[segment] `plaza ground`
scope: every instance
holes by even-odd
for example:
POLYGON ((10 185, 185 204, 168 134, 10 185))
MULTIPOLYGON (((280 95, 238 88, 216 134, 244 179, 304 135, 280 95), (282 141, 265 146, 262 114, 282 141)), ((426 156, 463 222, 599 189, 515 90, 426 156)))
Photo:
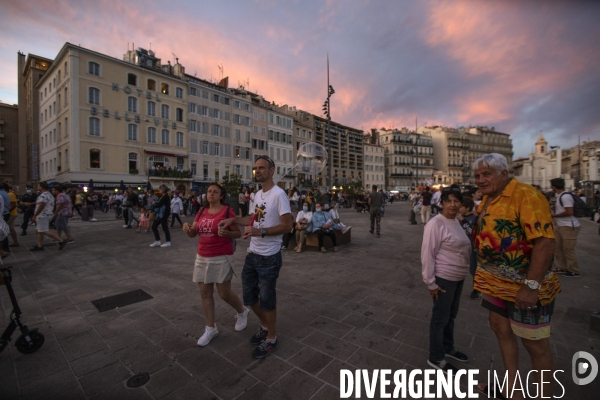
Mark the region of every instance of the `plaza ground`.
MULTIPOLYGON (((408 226, 408 203, 400 202, 388 207, 382 222, 382 239, 368 233, 368 215, 342 209, 341 220, 352 227, 352 244, 339 247, 341 252, 322 254, 312 247, 300 254, 285 251, 277 292, 279 345, 275 353, 263 360, 252 359, 249 338, 259 327, 257 318, 251 315, 246 331, 234 332, 235 311, 215 296, 217 323, 220 335, 204 348, 195 345, 204 328, 198 287, 190 281, 197 240, 187 238, 178 227, 172 233, 172 248, 149 248, 153 235, 122 229, 122 220, 116 220, 113 214, 97 214, 98 222, 71 221, 75 242, 61 251, 47 239, 45 252, 29 252, 35 241, 33 226, 3 262, 13 267, 13 284, 27 326, 39 328, 47 340, 38 352, 23 356, 14 346, 17 335, 0 356, 0 399, 339 399, 340 369, 427 369, 429 321, 432 303, 421 277, 420 254, 423 225, 408 226), (154 299, 100 313, 90 301, 140 288, 154 299), (127 388, 126 381, 136 373, 150 373, 150 381, 138 389, 127 388)), ((600 310, 600 266, 598 224, 583 219, 577 250, 582 278, 561 278, 562 290, 556 304, 551 342, 557 368, 566 371, 558 375, 569 399, 596 399, 600 388, 600 376, 589 386, 576 386, 571 379, 571 357, 583 349, 600 360, 600 332, 589 329, 590 313, 600 310)), ((502 370, 499 348, 487 321, 487 313, 476 300, 469 300, 470 276, 465 286, 455 330, 456 348, 472 358, 466 365, 454 362, 458 366, 478 369, 485 375, 493 356, 495 369, 502 370)), ((248 242, 238 239, 233 289, 241 295, 240 273, 248 242)), ((7 325, 11 306, 5 287, 0 287, 2 328, 7 325)), ((525 374, 531 369, 525 350, 521 347, 521 369, 525 374)))

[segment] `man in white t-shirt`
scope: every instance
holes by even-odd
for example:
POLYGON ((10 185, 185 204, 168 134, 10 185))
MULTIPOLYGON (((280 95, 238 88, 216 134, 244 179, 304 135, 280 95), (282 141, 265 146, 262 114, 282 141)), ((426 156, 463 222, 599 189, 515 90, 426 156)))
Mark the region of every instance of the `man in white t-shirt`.
POLYGON ((252 237, 242 272, 243 298, 244 305, 251 307, 260 320, 262 326, 250 340, 250 344, 257 345, 253 353, 254 358, 264 358, 276 349, 277 345, 276 326, 276 284, 282 264, 281 249, 282 235, 291 231, 293 226, 293 217, 291 213, 289 199, 285 192, 273 182, 273 177, 275 170, 275 165, 272 159, 265 155, 260 155, 255 162, 255 179, 263 188, 255 194, 254 207, 247 216, 228 219, 221 222, 218 227, 223 230, 233 223, 244 226, 244 238, 252 237))
POLYGON ((555 178, 550 181, 553 190, 556 194, 555 205, 555 210, 553 214, 555 241, 555 249, 554 253, 559 273, 566 277, 579 277, 580 273, 575 251, 577 241, 577 237, 580 230, 580 224, 578 220, 574 215, 574 202, 573 195, 565 191, 565 181, 561 178, 555 178))
POLYGON ((441 189, 435 192, 432 197, 431 203, 432 207, 432 215, 436 215, 441 212, 442 208, 441 207, 441 189))

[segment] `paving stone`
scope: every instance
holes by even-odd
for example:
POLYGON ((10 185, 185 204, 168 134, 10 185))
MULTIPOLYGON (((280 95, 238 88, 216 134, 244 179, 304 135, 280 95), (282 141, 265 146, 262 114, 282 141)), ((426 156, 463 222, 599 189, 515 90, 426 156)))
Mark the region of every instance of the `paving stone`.
POLYGON ((14 360, 15 366, 17 373, 19 385, 24 386, 47 377, 68 369, 69 365, 62 352, 59 350, 51 352, 42 352, 40 348, 33 358, 31 355, 23 355, 17 356, 14 360))
POLYGON ((184 352, 197 347, 197 340, 193 337, 181 335, 171 339, 167 340, 160 343, 158 345, 163 351, 171 357, 174 357, 184 352))
POLYGON ((8 399, 14 399, 21 398, 19 395, 19 388, 17 380, 13 378, 5 379, 0 380, 0 393, 8 399))
POLYGON ((80 377, 119 361, 119 359, 113 350, 105 349, 100 351, 99 351, 80 358, 71 362, 71 368, 76 375, 80 377))
POLYGON ((326 333, 332 336, 340 338, 346 334, 354 328, 350 325, 349 325, 335 321, 331 319, 320 316, 310 323, 310 326, 318 330, 326 333))
POLYGON ((115 353, 125 365, 129 365, 146 357, 152 354, 160 351, 160 348, 153 344, 149 340, 145 339, 141 341, 117 351, 115 353))
POLYGON ((166 368, 152 375, 150 381, 145 385, 150 394, 156 398, 162 397, 180 388, 180 387, 193 380, 194 379, 178 365, 171 365, 166 368))
POLYGON ((285 393, 286 396, 291 399, 308 399, 323 386, 323 382, 306 373, 295 368, 272 385, 271 387, 275 390, 281 393, 285 393))
POLYGON ((340 390, 332 386, 325 384, 312 398, 311 396, 311 400, 325 400, 336 399, 340 398, 340 390))
POLYGON ((243 400, 285 400, 289 398, 267 386, 263 382, 259 382, 244 393, 236 399, 243 400))
POLYGON ((390 356, 393 358, 398 360, 402 362, 413 366, 417 368, 427 368, 427 360, 429 356, 428 349, 421 349, 415 348, 411 346, 402 344, 404 345, 398 347, 398 349, 390 356))
POLYGON ((256 379, 241 369, 234 367, 223 372, 204 384, 220 397, 224 399, 231 399, 243 393, 253 386, 257 381, 256 379))
POLYGON ((115 362, 84 376, 79 379, 81 385, 86 395, 90 396, 101 391, 106 388, 129 379, 132 375, 121 362, 115 362))
POLYGON ((201 383, 197 381, 193 381, 189 383, 171 393, 162 399, 169 400, 220 400, 213 392, 208 389, 201 383))
POLYGON ((153 343, 158 344, 163 342, 167 340, 173 339, 184 335, 184 332, 179 328, 171 324, 160 328, 159 328, 150 332, 146 333, 146 337, 152 341, 153 343))
POLYGON ((116 351, 124 348, 131 345, 145 340, 145 337, 142 333, 135 329, 131 329, 121 334, 116 335, 109 338, 105 339, 105 341, 112 350, 116 351))
POLYGON ((268 385, 270 385, 294 367, 286 362, 274 356, 277 353, 273 353, 273 355, 260 360, 253 359, 256 361, 244 369, 245 371, 258 379, 268 385))
POLYGON ((340 321, 346 324, 351 325, 355 327, 361 329, 363 329, 374 321, 370 318, 358 313, 351 313, 340 321))
MULTIPOLYGON (((101 324, 122 316, 121 315, 118 311, 119 310, 112 310, 100 313, 90 316, 87 317, 88 321, 94 325, 101 324)), ((106 296, 101 296, 104 297, 108 297, 106 296)))
POLYGON ((306 347, 293 356, 288 361, 300 369, 305 371, 312 375, 316 375, 331 362, 333 358, 310 347, 306 347))
POLYGON ((67 338, 59 342, 60 345, 69 361, 72 361, 82 357, 99 351, 107 348, 105 343, 95 331, 88 331, 83 333, 67 338))
POLYGON ((358 368, 371 370, 378 369, 388 369, 395 370, 404 364, 396 359, 390 358, 366 349, 360 347, 347 361, 358 368))
POLYGON ((128 367, 133 371, 134 374, 143 373, 153 374, 166 368, 174 364, 174 361, 164 353, 160 352, 151 355, 132 364, 128 367))
POLYGON ((344 336, 343 339, 354 344, 385 355, 391 355, 400 345, 400 343, 392 339, 387 338, 371 332, 359 329, 355 329, 344 336))
POLYGON ((324 381, 337 388, 339 388, 340 382, 340 369, 348 369, 353 371, 357 369, 356 367, 348 363, 344 362, 335 359, 330 363, 316 376, 320 379, 324 381))
POLYGON ((62 393, 79 388, 79 383, 71 370, 64 370, 48 377, 22 387, 21 394, 25 399, 30 398, 43 398, 47 399, 56 398, 63 398, 62 393))
POLYGON ((366 330, 385 337, 392 338, 400 331, 400 327, 396 325, 391 324, 379 321, 374 321, 364 329, 366 330))
POLYGON ((321 332, 315 332, 303 341, 303 343, 320 351, 340 360, 346 360, 350 355, 356 351, 358 347, 348 342, 334 338, 321 332))
POLYGON ((94 325, 95 330, 104 338, 109 338, 123 333, 129 330, 134 329, 134 325, 128 320, 122 317, 116 318, 106 322, 94 325))
MULTIPOLYGON (((258 361, 252 356, 252 352, 255 346, 252 346, 247 342, 241 343, 237 346, 224 353, 223 356, 233 364, 240 368, 244 368, 258 361)), ((284 346, 278 346, 277 352, 279 353, 277 355, 279 359, 281 347, 286 347, 284 346)), ((282 338, 278 338, 279 341, 282 338)))
POLYGON ((224 358, 206 347, 201 348, 201 347, 196 346, 180 354, 176 357, 176 361, 184 368, 191 373, 196 380, 203 382, 213 378, 224 371, 232 368, 235 366, 224 358), (206 367, 210 365, 210 369, 206 367))
POLYGON ((148 333, 157 329, 171 324, 170 322, 161 316, 155 313, 151 313, 146 315, 145 315, 138 318, 133 321, 133 325, 139 330, 144 333, 148 333))

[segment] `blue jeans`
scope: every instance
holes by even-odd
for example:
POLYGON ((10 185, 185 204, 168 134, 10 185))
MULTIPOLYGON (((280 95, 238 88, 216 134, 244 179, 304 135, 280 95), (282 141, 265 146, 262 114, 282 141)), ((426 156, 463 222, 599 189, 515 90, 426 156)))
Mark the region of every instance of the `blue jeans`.
POLYGON ((242 272, 243 299, 244 305, 251 306, 260 300, 260 308, 265 311, 271 311, 276 309, 276 284, 282 264, 281 251, 269 256, 263 256, 253 253, 248 253, 245 260, 242 272))
POLYGON ((436 284, 446 292, 438 292, 438 299, 433 301, 434 305, 430 325, 430 337, 429 360, 435 362, 443 360, 446 353, 450 353, 454 351, 454 341, 453 337, 454 331, 454 322, 459 309, 460 299, 464 283, 464 279, 460 281, 449 281, 436 276, 436 284))

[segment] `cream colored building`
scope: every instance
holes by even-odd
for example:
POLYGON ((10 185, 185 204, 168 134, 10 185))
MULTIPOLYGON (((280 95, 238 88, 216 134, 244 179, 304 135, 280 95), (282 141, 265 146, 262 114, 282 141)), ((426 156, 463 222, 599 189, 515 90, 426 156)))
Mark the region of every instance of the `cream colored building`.
POLYGON ((301 110, 298 110, 295 106, 291 107, 287 105, 283 105, 277 109, 293 118, 294 135, 293 160, 299 165, 294 172, 295 178, 295 186, 300 189, 307 189, 317 186, 317 182, 316 177, 318 172, 310 168, 304 168, 306 164, 300 164, 298 160, 298 152, 301 147, 310 143, 314 143, 315 139, 314 132, 314 119, 311 114, 301 110))
POLYGON ((144 186, 149 179, 154 188, 163 183, 174 189, 189 189, 192 180, 189 174, 187 114, 187 83, 183 66, 179 62, 162 64, 153 52, 142 49, 128 50, 122 61, 66 42, 36 87, 40 100, 40 179, 49 181, 66 182, 82 186, 93 180, 95 189, 119 187, 121 180, 125 185, 144 186))
POLYGON ((379 189, 385 189, 385 158, 384 147, 376 144, 364 143, 363 146, 364 170, 363 177, 364 175, 363 186, 365 190, 371 190, 374 184, 379 189))
POLYGON ((272 104, 267 113, 268 135, 268 141, 269 155, 274 161, 276 165, 274 180, 277 185, 285 189, 293 187, 295 182, 295 160, 293 156, 294 149, 293 122, 293 118, 279 111, 277 107, 272 104))
POLYGON ((475 185, 472 168, 472 164, 477 158, 490 153, 498 153, 505 156, 510 167, 512 160, 512 142, 509 135, 484 126, 452 128, 441 126, 422 126, 417 129, 417 132, 430 135, 433 141, 434 165, 437 171, 435 184, 448 185, 452 184, 475 185))
POLYGON ((13 186, 13 191, 20 195, 25 189, 25 185, 19 184, 18 177, 19 168, 18 137, 18 128, 19 114, 17 105, 11 105, 0 102, 0 182, 6 182, 13 186))

